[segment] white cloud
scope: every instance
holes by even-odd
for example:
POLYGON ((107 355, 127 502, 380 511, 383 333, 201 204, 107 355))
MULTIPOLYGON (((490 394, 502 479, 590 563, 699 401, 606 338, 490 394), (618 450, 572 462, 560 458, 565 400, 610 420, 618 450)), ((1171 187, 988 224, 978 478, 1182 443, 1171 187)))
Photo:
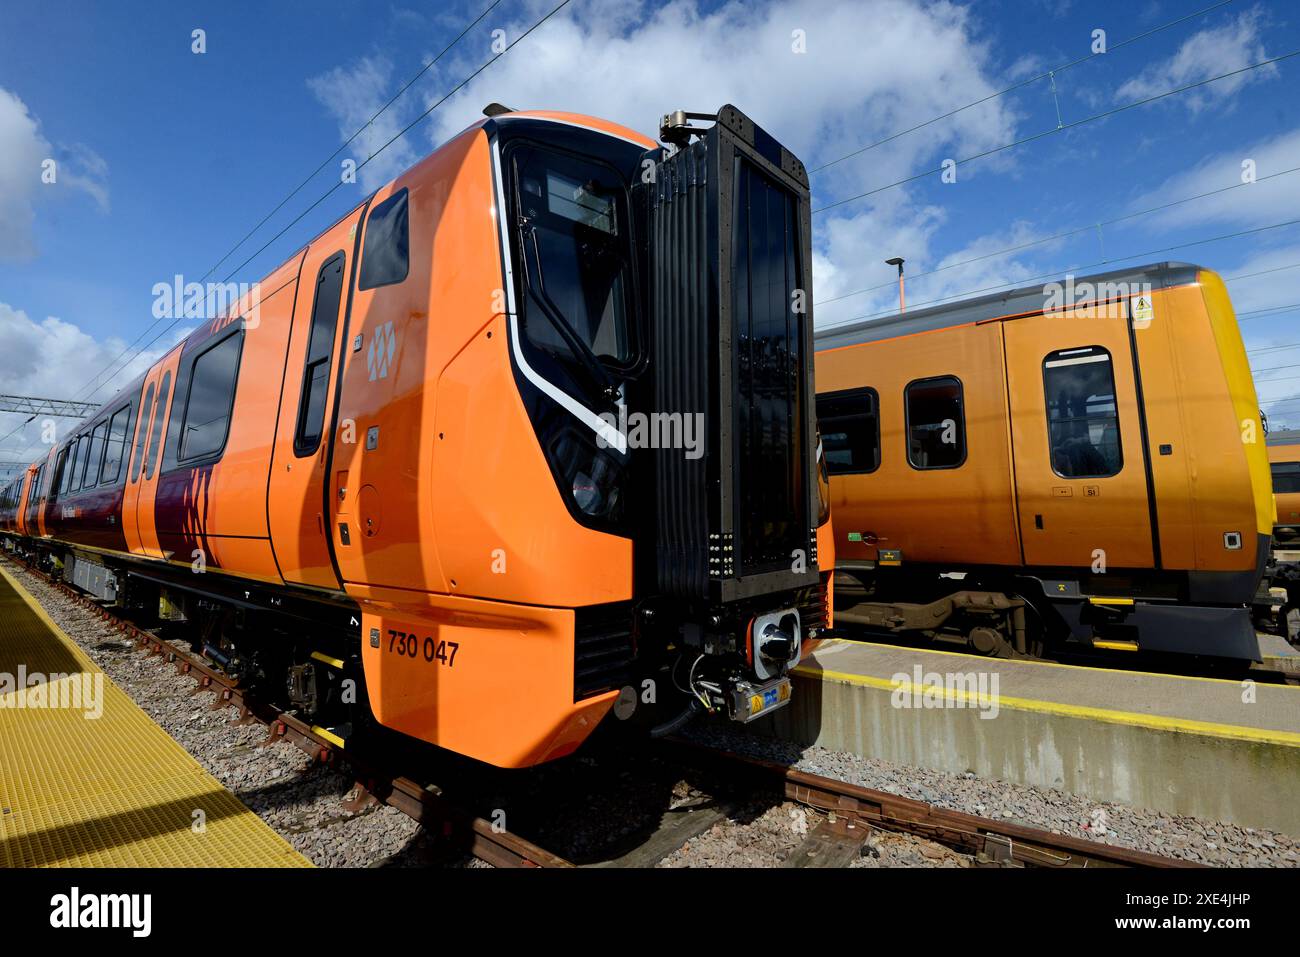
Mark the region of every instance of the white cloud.
MULTIPOLYGON (((70 399, 85 391, 94 375, 114 361, 126 348, 127 342, 115 336, 100 341, 73 323, 52 316, 38 322, 23 311, 0 302, 0 376, 0 393, 27 396, 70 399)), ((0 461, 29 460, 40 453, 42 418, 26 424, 18 432, 4 439, 12 431, 24 423, 26 415, 0 412, 0 461)), ((96 398, 105 402, 110 395, 144 371, 189 330, 181 330, 167 342, 131 359, 121 373, 113 376, 111 389, 96 391, 96 398)), ((76 424, 76 420, 56 417, 58 436, 76 424)))
MULTIPOLYGON (((696 0, 676 0, 662 6, 630 0, 588 0, 570 5, 488 69, 435 113, 431 141, 440 144, 480 117, 481 107, 494 100, 519 109, 561 109, 604 117, 655 137, 660 116, 671 109, 712 110, 729 101, 748 113, 812 167, 930 117, 997 91, 985 74, 989 56, 966 9, 944 2, 928 5, 901 0, 865 4, 851 0, 808 0, 760 5, 729 3, 710 13, 702 12, 696 0), (803 30, 807 53, 792 52, 795 30, 803 30)), ((859 184, 915 171, 918 158, 931 156, 941 144, 961 156, 1009 141, 1015 119, 1004 102, 994 102, 989 109, 974 109, 845 164, 841 178, 859 184)), ((487 59, 490 51, 468 39, 459 58, 441 70, 443 90, 487 59)), ((532 3, 525 18, 506 24, 484 23, 514 40, 552 4, 532 3)))
MULTIPOLYGON (((1258 8, 1243 13, 1227 24, 1202 30, 1188 38, 1171 57, 1150 66, 1120 87, 1115 96, 1117 102, 1129 102, 1157 95, 1172 89, 1237 70, 1269 58, 1261 36, 1261 14, 1258 8)), ((1217 81, 1174 98, 1193 113, 1227 100, 1249 84, 1261 82, 1277 75, 1277 66, 1271 65, 1217 81)))
POLYGON ((36 256, 35 226, 37 205, 70 190, 87 193, 104 213, 108 210, 107 163, 89 148, 79 144, 57 150, 41 133, 39 123, 16 94, 0 87, 0 260, 25 260, 36 256), (54 160, 54 183, 43 182, 44 163, 54 160))
POLYGON ((308 86, 336 120, 342 137, 346 139, 366 124, 349 148, 338 156, 333 176, 342 176, 341 161, 350 156, 360 168, 357 180, 366 193, 401 174, 418 159, 408 136, 395 141, 374 159, 369 159, 406 126, 410 100, 403 99, 372 122, 367 122, 392 96, 401 84, 394 80, 393 64, 385 57, 364 57, 347 67, 338 67, 308 80, 308 86))
POLYGON ((1249 226, 1270 224, 1300 217, 1300 171, 1286 173, 1300 167, 1300 129, 1209 156, 1186 171, 1169 178, 1157 188, 1134 201, 1131 207, 1134 211, 1218 190, 1223 192, 1174 207, 1133 222, 1147 227, 1168 228, 1212 223, 1249 226), (1243 183, 1245 161, 1251 161, 1256 182, 1243 183))

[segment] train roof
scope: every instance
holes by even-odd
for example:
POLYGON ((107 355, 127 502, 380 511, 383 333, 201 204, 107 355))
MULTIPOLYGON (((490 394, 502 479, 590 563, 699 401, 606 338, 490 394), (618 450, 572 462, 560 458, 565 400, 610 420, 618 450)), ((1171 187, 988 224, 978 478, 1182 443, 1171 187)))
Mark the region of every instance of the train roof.
MULTIPOLYGON (((819 350, 843 347, 1014 315, 1042 312, 1052 295, 1041 283, 1011 290, 879 318, 865 318, 815 331, 816 346, 819 350)), ((1161 289, 1193 283, 1203 267, 1181 262, 1164 262, 1074 277, 1074 284, 1122 283, 1133 285, 1149 284, 1151 289, 1161 289)))
POLYGON ((1284 446, 1300 444, 1300 430, 1279 430, 1267 434, 1266 439, 1266 444, 1270 446, 1284 446))

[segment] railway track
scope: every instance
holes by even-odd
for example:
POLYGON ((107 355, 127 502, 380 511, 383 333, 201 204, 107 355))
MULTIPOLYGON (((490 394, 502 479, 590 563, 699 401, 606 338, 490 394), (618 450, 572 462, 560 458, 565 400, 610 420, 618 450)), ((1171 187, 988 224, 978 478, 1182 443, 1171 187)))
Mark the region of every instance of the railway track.
MULTIPOLYGON (((971 857, 977 865, 1061 868, 1096 867, 1196 867, 1194 863, 1100 843, 946 809, 912 799, 678 739, 657 742, 654 752, 677 764, 703 769, 724 780, 743 780, 813 811, 817 820, 787 866, 844 866, 860 853, 873 832, 882 831, 922 838, 971 857)), ((371 802, 388 804, 480 860, 498 867, 573 867, 571 861, 456 804, 442 789, 385 769, 384 761, 341 749, 334 741, 295 716, 260 701, 203 658, 111 612, 85 594, 31 566, 23 566, 131 640, 135 650, 156 657, 197 682, 193 693, 214 692, 210 709, 236 708, 235 724, 261 723, 268 729, 263 747, 285 740, 320 762, 345 767, 358 784, 349 803, 354 811, 371 802)), ((596 866, 654 866, 715 823, 727 819, 728 804, 719 801, 707 807, 688 805, 665 812, 661 824, 631 848, 611 855, 596 866)))

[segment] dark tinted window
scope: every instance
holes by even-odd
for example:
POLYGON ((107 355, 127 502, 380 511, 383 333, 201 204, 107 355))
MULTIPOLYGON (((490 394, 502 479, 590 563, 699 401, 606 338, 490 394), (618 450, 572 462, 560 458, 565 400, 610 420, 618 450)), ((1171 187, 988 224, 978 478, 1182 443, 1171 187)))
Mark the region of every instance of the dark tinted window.
POLYGON ((194 360, 181 433, 178 461, 186 461, 219 453, 225 445, 235 393, 243 336, 239 333, 228 337, 201 354, 194 360))
POLYGON ((74 462, 75 442, 64 449, 61 455, 60 473, 58 479, 58 492, 60 496, 66 493, 71 485, 74 469, 74 462))
POLYGON ((150 415, 154 408, 154 401, 155 386, 151 383, 148 388, 141 409, 131 469, 131 481, 134 482, 139 478, 150 415))
POLYGON ((964 462, 966 453, 962 385, 956 377, 945 376, 911 382, 905 389, 905 400, 908 440, 908 461, 916 469, 937 469, 958 467, 964 462))
POLYGON ((632 330, 627 307, 629 242, 626 233, 625 188, 620 176, 604 165, 531 148, 519 154, 517 177, 523 263, 530 303, 525 315, 525 335, 536 347, 566 359, 574 355, 570 335, 595 356, 623 366, 631 361, 633 352, 632 330))
POLYGON ((51 499, 56 501, 61 493, 66 471, 66 460, 68 451, 66 448, 58 453, 54 470, 51 481, 51 499))
POLYGON ((127 405, 115 412, 110 420, 107 439, 107 445, 101 477, 101 483, 116 482, 120 475, 122 461, 125 453, 125 446, 130 419, 131 406, 127 405))
POLYGON ((1275 462, 1271 464, 1274 492, 1278 494, 1300 492, 1300 462, 1275 462))
POLYGON ((92 487, 98 484, 100 476, 104 447, 104 442, 107 429, 107 422, 101 422, 92 432, 89 450, 89 459, 86 471, 85 487, 92 487))
POLYGON ((88 453, 89 435, 82 435, 78 441, 74 466, 74 473, 71 490, 75 491, 83 487, 87 463, 89 458, 88 453))
POLYGON ((826 394, 817 397, 818 418, 827 469, 831 475, 873 472, 880 465, 880 440, 878 395, 873 388, 855 391, 826 394))
POLYGON ((335 336, 343 283, 344 255, 340 251, 322 266, 317 280, 294 445, 296 454, 305 455, 315 452, 319 446, 323 425, 333 345, 335 336))
POLYGON ((361 290, 401 282, 407 277, 409 267, 408 191, 404 189, 371 209, 367 219, 360 273, 359 286, 361 290))
POLYGON ((1104 477, 1117 474, 1122 469, 1122 454, 1112 361, 1109 353, 1101 347, 1086 347, 1050 353, 1044 361, 1044 385, 1052 466, 1056 473, 1067 478, 1104 477))
POLYGON ((171 372, 166 372, 163 377, 159 389, 155 415, 151 429, 145 463, 145 474, 146 480, 152 478, 159 455, 159 447, 161 443, 161 433, 164 419, 166 415, 171 379, 171 372))

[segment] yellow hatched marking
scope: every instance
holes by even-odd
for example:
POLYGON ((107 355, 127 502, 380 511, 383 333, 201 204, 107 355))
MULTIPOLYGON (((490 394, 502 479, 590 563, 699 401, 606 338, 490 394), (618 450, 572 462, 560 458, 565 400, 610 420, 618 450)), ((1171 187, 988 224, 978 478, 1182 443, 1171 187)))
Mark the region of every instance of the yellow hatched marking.
POLYGON ((66 694, 61 703, 78 703, 78 707, 27 707, 31 693, 12 690, 0 699, 0 866, 123 867, 276 866, 305 867, 311 864, 215 779, 102 672, 87 655, 58 628, 35 599, 0 566, 0 673, 17 677, 20 666, 30 675, 66 675, 46 687, 46 694, 66 694), (74 690, 89 691, 79 700, 69 697, 74 690))

